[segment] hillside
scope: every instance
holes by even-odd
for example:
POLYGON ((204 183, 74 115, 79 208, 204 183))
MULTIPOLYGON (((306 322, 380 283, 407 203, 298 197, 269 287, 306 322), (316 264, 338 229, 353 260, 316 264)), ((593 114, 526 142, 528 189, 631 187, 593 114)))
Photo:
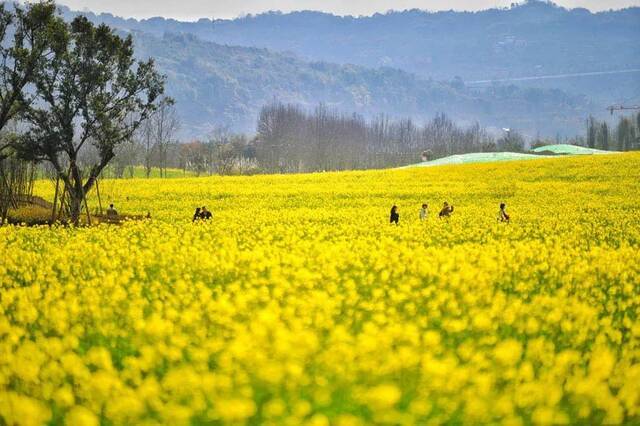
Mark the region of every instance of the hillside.
MULTIPOLYGON (((640 8, 594 13, 584 9, 568 10, 543 1, 530 1, 508 9, 494 9, 472 13, 450 11, 434 13, 416 10, 379 14, 369 17, 340 17, 318 12, 271 13, 228 20, 202 19, 196 22, 181 22, 169 19, 157 18, 145 20, 123 19, 107 14, 98 15, 88 14, 91 19, 124 29, 141 31, 160 36, 166 32, 189 33, 202 39, 223 44, 268 48, 272 50, 292 52, 307 60, 360 65, 368 67, 387 66, 405 70, 423 77, 447 81, 459 76, 465 81, 633 69, 640 69, 640 8)), ((584 94, 603 104, 616 102, 634 95, 634 100, 640 100, 640 72, 565 79, 537 80, 517 83, 524 87, 553 87, 584 94)), ((65 8, 68 17, 74 14, 65 8)))
POLYGON ((582 117, 593 107, 583 97, 570 95, 558 90, 521 89, 514 87, 495 87, 480 90, 450 83, 422 79, 410 73, 390 68, 373 69, 357 66, 305 61, 293 55, 273 52, 263 49, 226 46, 200 40, 194 36, 168 34, 162 37, 135 32, 136 53, 141 57, 155 57, 161 72, 168 76, 168 93, 176 98, 184 129, 190 137, 205 134, 215 125, 226 125, 232 129, 251 132, 255 130, 257 114, 262 106, 276 99, 312 108, 321 102, 345 112, 356 112, 366 117, 384 113, 393 118, 410 116, 419 121, 431 117, 439 112, 445 112, 456 120, 469 122, 478 121, 488 126, 517 128, 534 133, 538 131, 554 135, 558 131, 570 133, 583 127, 582 117))

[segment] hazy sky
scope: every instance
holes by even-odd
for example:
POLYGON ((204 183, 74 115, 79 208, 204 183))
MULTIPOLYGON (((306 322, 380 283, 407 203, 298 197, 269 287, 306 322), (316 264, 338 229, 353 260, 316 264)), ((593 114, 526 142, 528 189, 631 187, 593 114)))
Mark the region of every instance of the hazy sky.
MULTIPOLYGON (((110 12, 118 16, 144 18, 158 16, 171 17, 184 20, 195 20, 202 17, 213 18, 230 18, 249 13, 258 13, 270 10, 290 11, 295 10, 319 10, 342 15, 367 15, 392 9, 399 10, 415 8, 429 10, 476 10, 499 6, 508 6, 515 0, 107 0, 58 0, 58 2, 77 10, 88 9, 95 12, 110 12)), ((595 10, 617 9, 632 6, 640 6, 640 0, 558 0, 556 3, 569 8, 584 7, 595 10)))

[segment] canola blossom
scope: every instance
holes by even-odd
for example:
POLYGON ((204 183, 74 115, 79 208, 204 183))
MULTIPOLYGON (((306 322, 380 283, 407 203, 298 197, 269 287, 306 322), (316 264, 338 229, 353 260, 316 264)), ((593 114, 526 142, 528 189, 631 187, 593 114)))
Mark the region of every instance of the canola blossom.
MULTIPOLYGON (((204 425, 226 424, 321 425, 412 424, 638 424, 640 415, 640 154, 617 155, 419 169, 276 176, 103 181, 100 192, 121 211, 153 215, 151 220, 78 229, 59 227, 1 227, 0 233, 0 424, 127 425, 131 424, 204 425), (210 223, 190 223, 194 208, 205 204, 215 215, 210 223), (505 201, 512 223, 497 223, 498 203, 505 201), (449 219, 435 218, 445 200, 456 207, 449 219), (400 226, 388 224, 391 205, 399 205, 400 226), (418 215, 422 202, 429 202, 429 218, 421 223, 418 215)), ((52 199, 51 183, 43 181, 36 186, 39 194, 52 199)))

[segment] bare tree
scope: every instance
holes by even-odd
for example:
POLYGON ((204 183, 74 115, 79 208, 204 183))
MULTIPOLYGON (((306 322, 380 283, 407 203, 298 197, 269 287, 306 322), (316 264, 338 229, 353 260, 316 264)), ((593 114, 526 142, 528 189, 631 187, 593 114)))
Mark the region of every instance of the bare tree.
POLYGON ((245 136, 230 133, 226 128, 217 128, 212 133, 205 147, 207 162, 210 168, 210 172, 216 173, 220 175, 227 175, 233 173, 236 169, 239 171, 246 165, 246 158, 250 155, 249 150, 249 144, 245 136))
MULTIPOLYGON (((153 147, 157 153, 158 167, 160 171, 160 177, 166 177, 166 173, 168 157, 169 145, 175 141, 176 135, 180 127, 180 120, 173 101, 168 98, 164 98, 161 102, 159 107, 148 121, 149 126, 149 130, 147 143, 153 141, 153 147)), ((147 161, 147 177, 150 173, 150 159, 148 156, 147 161)), ((147 156, 151 153, 148 149, 147 156)))
POLYGON ((113 161, 114 177, 119 178, 127 177, 132 178, 135 176, 135 166, 138 165, 141 157, 141 148, 134 138, 129 139, 116 148, 113 161))
POLYGON ((152 122, 148 117, 141 125, 140 129, 135 135, 135 139, 139 147, 143 154, 143 163, 146 178, 150 178, 154 162, 154 142, 153 140, 154 134, 152 126, 152 122))
POLYGON ((181 167, 185 173, 188 170, 193 172, 198 176, 199 176, 207 171, 207 149, 206 145, 199 141, 192 141, 194 142, 185 143, 180 145, 181 167))
POLYGON ((321 104, 311 114, 294 105, 272 103, 261 110, 258 122, 258 132, 255 143, 257 161, 263 170, 271 172, 295 172, 390 167, 419 161, 422 152, 429 151, 434 158, 459 153, 495 150, 496 146, 492 137, 477 123, 467 128, 459 127, 445 115, 441 113, 422 127, 418 126, 409 118, 393 122, 383 115, 368 122, 360 116, 342 114, 321 104))

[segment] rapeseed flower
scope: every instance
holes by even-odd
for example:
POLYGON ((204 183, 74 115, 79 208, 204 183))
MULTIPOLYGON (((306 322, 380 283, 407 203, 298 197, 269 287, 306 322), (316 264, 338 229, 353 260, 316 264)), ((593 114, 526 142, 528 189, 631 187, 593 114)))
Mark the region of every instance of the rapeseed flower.
MULTIPOLYGON (((0 227, 0 424, 51 424, 257 424, 290 425, 443 424, 635 424, 640 417, 640 154, 548 159, 520 163, 455 166, 428 169, 333 173, 307 175, 101 181, 101 194, 129 213, 152 212, 153 220, 90 228, 40 227, 0 227), (438 202, 455 199, 456 211, 449 220, 419 220, 418 210, 423 201, 438 202), (206 204, 216 215, 210 223, 191 224, 192 207, 206 204), (511 224, 495 223, 495 208, 503 201, 510 205, 511 224), (387 209, 397 203, 404 212, 399 226, 388 226, 387 209)), ((38 181, 35 192, 52 199, 54 189, 49 181, 38 181)), ((91 210, 98 202, 89 194, 91 210)))

